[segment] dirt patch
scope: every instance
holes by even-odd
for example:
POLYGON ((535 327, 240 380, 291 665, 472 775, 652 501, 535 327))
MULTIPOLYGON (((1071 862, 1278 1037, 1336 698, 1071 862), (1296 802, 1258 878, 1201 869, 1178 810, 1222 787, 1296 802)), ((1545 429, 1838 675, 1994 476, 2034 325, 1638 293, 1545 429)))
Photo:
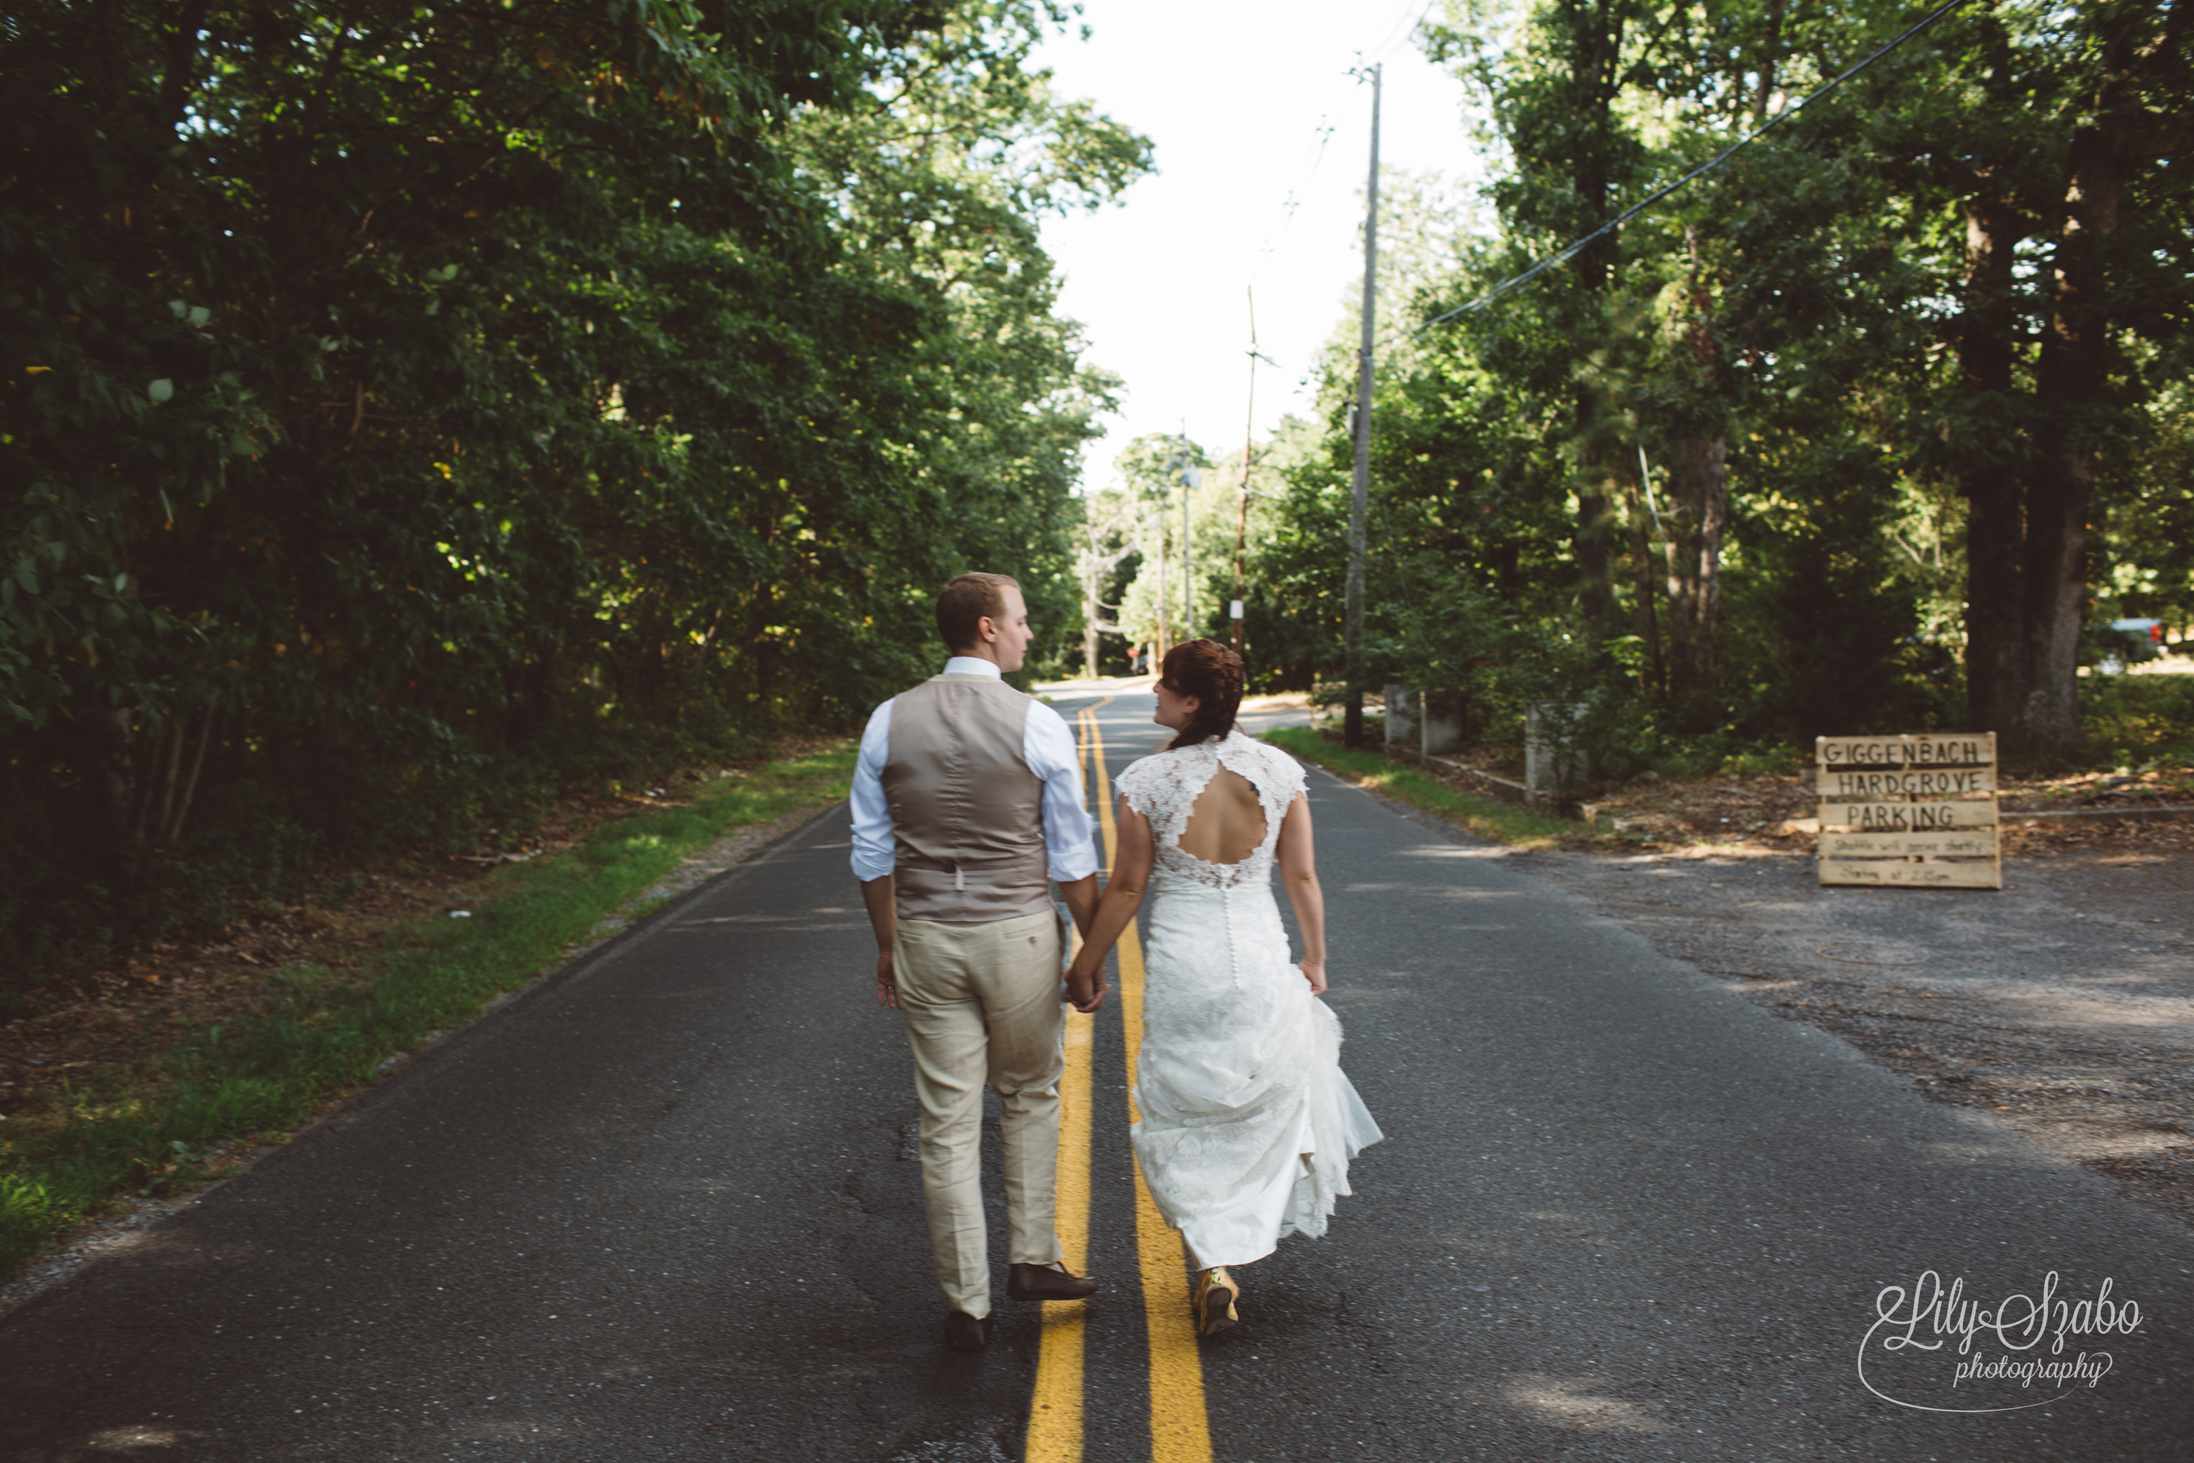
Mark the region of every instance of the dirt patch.
MULTIPOLYGON (((1812 852, 1815 833, 1792 826, 1813 817, 1818 806, 1811 775, 1777 775, 1674 781, 1648 774, 1618 790, 1589 800, 1595 827, 1635 845, 1690 847, 1703 843, 1812 852)), ((2194 804, 2194 773, 2184 769, 2150 769, 2137 773, 2089 773, 2051 777, 2005 775, 2001 780, 2000 808, 2007 813, 2075 810, 2107 810, 2194 804)), ((2100 823, 2007 828, 2008 849, 2034 850, 2117 845, 2121 825, 2100 823)), ((2194 853, 2194 822, 2157 821, 2163 845, 2194 853)))

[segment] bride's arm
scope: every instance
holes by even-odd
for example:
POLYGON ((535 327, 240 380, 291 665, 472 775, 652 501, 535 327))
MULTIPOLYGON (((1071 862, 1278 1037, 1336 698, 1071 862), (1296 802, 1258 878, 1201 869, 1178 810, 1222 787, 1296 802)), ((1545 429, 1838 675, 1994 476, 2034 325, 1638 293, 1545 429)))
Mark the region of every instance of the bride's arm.
POLYGON ((1095 1011, 1101 1004, 1110 987, 1103 979, 1104 959, 1142 903, 1154 856, 1151 824, 1123 798, 1119 801, 1114 865, 1082 947, 1067 972, 1067 997, 1081 1012, 1095 1011))
POLYGON ((1326 955, 1322 891, 1315 870, 1311 816, 1305 795, 1297 792, 1283 819, 1276 852, 1279 869, 1304 941, 1305 957, 1300 966, 1315 995, 1323 993, 1327 987, 1325 972, 1326 955))

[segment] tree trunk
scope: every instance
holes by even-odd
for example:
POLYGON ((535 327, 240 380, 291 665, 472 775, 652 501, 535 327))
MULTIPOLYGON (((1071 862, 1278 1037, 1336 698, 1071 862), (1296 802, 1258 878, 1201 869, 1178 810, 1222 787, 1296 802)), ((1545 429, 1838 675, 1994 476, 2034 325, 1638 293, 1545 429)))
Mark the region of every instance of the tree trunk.
POLYGON ((2042 340, 2036 375, 2037 451, 2025 556, 2025 644, 2028 656, 2027 719, 2023 732, 2037 749, 2068 750, 2081 740, 2076 657, 2086 609, 2086 542, 2106 393, 2110 333, 2108 256, 2118 232, 2127 154, 2141 106, 2132 82, 2134 25, 2124 25, 2106 44, 2106 66, 2090 121, 2075 134, 2067 161, 2066 209, 2057 244, 2050 319, 2042 340))
POLYGON ((1785 0, 1769 0, 1765 35, 1758 70, 1758 79, 1753 108, 1753 126, 1758 127, 1766 120, 1776 84, 1777 68, 1781 46, 1780 34, 1785 12, 1785 0))
POLYGON ((1664 693, 1667 683, 1659 626, 1649 533, 1636 479, 1625 473, 1624 483, 1633 557, 1638 569, 1635 588, 1637 631, 1646 649, 1644 688, 1648 696, 1656 700, 1664 693))
POLYGON ((1998 732, 2010 744, 2021 740, 2027 697, 2026 661, 2021 652, 2024 506, 2017 452, 1993 443, 2016 441, 2018 405, 2012 397, 2017 313, 2013 273, 2014 251, 2029 225, 2007 202, 1976 198, 1965 203, 1967 239, 1964 304, 1955 335, 1967 442, 1961 452, 1960 488, 1968 503, 1966 651, 1969 730, 1998 732))
POLYGON ((1674 438, 1664 479, 1669 488, 1668 587, 1671 640, 1671 693, 1679 705, 1713 697, 1718 691, 1717 633, 1719 601, 1719 554, 1727 516, 1726 442, 1717 434, 1674 438))
POLYGON ((1610 498, 1605 489, 1605 455, 1596 421, 1598 403, 1592 387, 1579 392, 1577 414, 1578 448, 1577 519, 1573 542, 1577 566, 1577 594, 1580 614, 1593 634, 1600 634, 1613 605, 1611 590, 1611 525, 1610 498))
POLYGON ((138 750, 134 744, 132 711, 120 708, 94 714, 91 721, 99 752, 99 789, 106 835, 104 843, 110 875, 118 887, 127 887, 131 863, 129 851, 133 843, 132 805, 138 779, 133 775, 138 750))
POLYGON ((1085 558, 1083 578, 1084 596, 1084 627, 1083 642, 1085 673, 1091 679, 1097 678, 1099 671, 1101 605, 1100 598, 1103 585, 1103 571, 1097 566, 1094 549, 1085 558))
POLYGON ((1719 559, 1727 518, 1726 422, 1730 387, 1714 338, 1714 302, 1706 280, 1697 230, 1687 223, 1689 319, 1684 335, 1693 374, 1690 406, 1679 415, 1680 428, 1671 434, 1667 474, 1671 518, 1666 545, 1673 653, 1671 693, 1685 720, 1692 720, 1718 696, 1719 559))
MULTIPOLYGON (((1574 412, 1577 514, 1573 543, 1576 557, 1579 611, 1591 634, 1603 634, 1613 606, 1611 564, 1612 513, 1610 448, 1598 384, 1587 382, 1576 393, 1574 412)), ((1609 183, 1606 137, 1614 125, 1611 105, 1621 86, 1618 69, 1622 22, 1606 0, 1598 0, 1585 24, 1590 28, 1580 44, 1573 84, 1598 137, 1577 148, 1571 178, 1580 222, 1589 230, 1607 218, 1609 183)), ((1575 257, 1574 274, 1582 298, 1579 312, 1589 333, 1597 337, 1604 328, 1604 296, 1618 256, 1612 233, 1587 246, 1575 257)))

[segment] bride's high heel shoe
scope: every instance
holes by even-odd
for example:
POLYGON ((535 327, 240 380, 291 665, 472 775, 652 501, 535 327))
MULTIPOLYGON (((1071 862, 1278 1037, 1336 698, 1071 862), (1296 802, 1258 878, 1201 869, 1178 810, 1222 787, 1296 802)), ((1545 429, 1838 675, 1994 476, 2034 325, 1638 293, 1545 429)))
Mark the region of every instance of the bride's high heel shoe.
POLYGON ((1236 1324, 1239 1318, 1233 1304, 1240 1291, 1224 1267, 1212 1267, 1201 1272, 1193 1306, 1198 1334, 1206 1336, 1214 1335, 1236 1324))

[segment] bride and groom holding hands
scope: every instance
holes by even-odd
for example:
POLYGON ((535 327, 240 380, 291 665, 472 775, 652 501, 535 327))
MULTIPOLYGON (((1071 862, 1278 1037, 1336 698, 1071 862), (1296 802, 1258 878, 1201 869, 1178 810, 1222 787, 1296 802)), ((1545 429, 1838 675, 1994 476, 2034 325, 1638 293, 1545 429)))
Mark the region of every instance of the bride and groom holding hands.
POLYGON ((1233 1325, 1239 1288, 1228 1269, 1265 1257, 1287 1233, 1322 1234, 1356 1153, 1381 1135, 1338 1063, 1340 1025, 1325 1003, 1323 916, 1303 774, 1293 758, 1234 727, 1244 681, 1239 656, 1209 639, 1176 645, 1163 659, 1154 721, 1177 733, 1168 747, 1119 775, 1118 848, 1103 894, 1074 735, 1058 713, 1005 684, 1033 638, 1019 585, 1008 576, 975 573, 945 585, 936 609, 939 634, 952 653, 941 674, 879 706, 864 732, 852 792, 853 866, 878 943, 877 1000, 904 1015, 921 1111, 919 1143, 934 1269, 948 1302, 947 1346, 980 1351, 991 1332, 991 1284, 979 1172, 983 1085, 998 1092, 1010 1249, 1007 1295, 1020 1300, 1070 1300, 1094 1293, 1097 1281, 1067 1273, 1053 1223, 1063 1050, 1062 937, 1049 886, 1054 883, 1084 942, 1065 976, 1064 1002, 1091 1013, 1105 1003, 1104 957, 1146 900, 1144 1032, 1135 1078, 1134 1156, 1164 1219, 1181 1232, 1197 1274, 1191 1305, 1201 1335, 1233 1325), (1269 884, 1277 864, 1307 948, 1296 964, 1269 884))

